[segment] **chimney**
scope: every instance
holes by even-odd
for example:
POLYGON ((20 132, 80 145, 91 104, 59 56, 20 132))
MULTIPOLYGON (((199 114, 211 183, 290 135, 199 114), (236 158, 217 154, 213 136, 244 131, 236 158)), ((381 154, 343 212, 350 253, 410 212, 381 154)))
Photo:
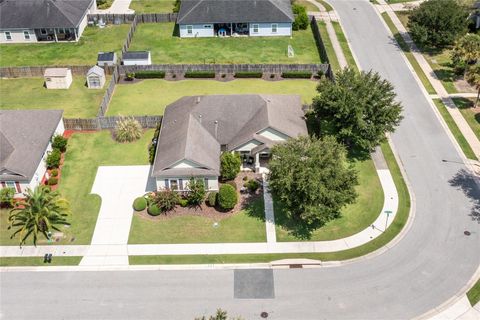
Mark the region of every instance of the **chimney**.
POLYGON ((214 121, 215 125, 215 137, 217 140, 218 136, 218 121, 216 120, 214 121))

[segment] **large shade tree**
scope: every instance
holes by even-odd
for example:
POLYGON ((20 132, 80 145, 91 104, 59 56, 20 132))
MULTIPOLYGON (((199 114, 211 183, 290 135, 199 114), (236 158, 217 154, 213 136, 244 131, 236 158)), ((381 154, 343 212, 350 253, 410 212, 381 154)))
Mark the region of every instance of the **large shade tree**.
POLYGON ((314 137, 302 137, 291 139, 284 143, 276 145, 272 148, 272 156, 269 162, 269 187, 275 197, 281 201, 288 216, 308 225, 320 226, 327 222, 340 216, 340 212, 342 207, 355 201, 357 195, 354 188, 357 183, 357 173, 347 161, 345 147, 340 144, 332 137, 328 136, 321 139, 314 137))
POLYGON ((69 204, 67 200, 61 197, 58 191, 51 191, 49 187, 43 186, 38 186, 33 190, 27 189, 25 194, 27 198, 15 204, 15 208, 10 211, 9 218, 9 225, 8 230, 13 229, 12 239, 18 236, 20 240, 20 247, 31 237, 35 246, 40 235, 42 235, 48 240, 52 230, 60 231, 59 227, 63 225, 69 225, 67 218, 69 215, 69 204))
POLYGON ((392 86, 388 81, 381 78, 378 73, 366 72, 359 73, 347 68, 337 73, 335 82, 325 79, 320 82, 317 89, 319 95, 313 100, 313 114, 317 121, 319 135, 334 135, 338 141, 358 150, 371 151, 386 139, 385 134, 394 131, 402 119, 401 113, 402 109, 401 104, 395 100, 396 96, 392 86))
POLYGON ((480 61, 480 35, 471 33, 468 33, 456 41, 456 42, 451 54, 452 61, 458 74, 462 74, 466 72, 469 67, 474 65, 480 61))

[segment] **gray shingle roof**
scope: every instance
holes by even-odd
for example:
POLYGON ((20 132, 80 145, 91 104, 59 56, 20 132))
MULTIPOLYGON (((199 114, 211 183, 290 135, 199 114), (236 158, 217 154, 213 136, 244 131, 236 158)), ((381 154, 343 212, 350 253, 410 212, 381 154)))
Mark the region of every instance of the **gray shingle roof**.
POLYGON ((87 75, 87 76, 91 74, 95 74, 99 76, 104 76, 105 74, 105 73, 104 69, 100 67, 95 65, 96 66, 94 66, 88 70, 87 75))
POLYGON ((294 16, 291 7, 290 0, 182 0, 180 9, 177 20, 178 24, 215 23, 227 23, 272 22, 293 22, 294 16))
POLYGON ((0 2, 0 28, 4 29, 23 28, 74 28, 79 25, 87 10, 93 2, 93 0, 4 0, 0 2))
POLYGON ((227 150, 232 150, 255 138, 269 147, 276 143, 256 134, 265 128, 272 128, 290 137, 295 137, 308 134, 302 109, 300 97, 295 95, 211 95, 207 96, 185 96, 166 107, 160 132, 153 172, 154 177, 219 175, 219 161, 221 145, 226 145, 227 150), (173 168, 175 164, 185 159, 194 162, 201 168, 173 168))
POLYGON ((114 61, 115 57, 115 53, 113 52, 99 52, 97 57, 97 61, 104 62, 102 61, 106 61, 111 62, 111 61, 116 62, 114 61))
POLYGON ((150 52, 148 51, 129 51, 122 54, 122 60, 146 60, 149 58, 150 52))
POLYGON ((53 134, 62 118, 63 110, 0 110, 0 181, 31 181, 53 134))

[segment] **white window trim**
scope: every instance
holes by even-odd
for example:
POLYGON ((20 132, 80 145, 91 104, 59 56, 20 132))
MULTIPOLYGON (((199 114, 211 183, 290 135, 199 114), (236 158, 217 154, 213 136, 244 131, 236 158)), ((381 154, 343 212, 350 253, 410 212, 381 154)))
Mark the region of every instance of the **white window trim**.
POLYGON ((31 40, 31 36, 29 31, 28 30, 24 30, 23 33, 24 36, 24 40, 31 40))
POLYGON ((5 40, 8 41, 12 41, 12 39, 13 39, 10 31, 6 31, 4 32, 5 40))
POLYGON ((252 33, 258 33, 259 31, 259 24, 252 24, 252 33), (256 32, 255 30, 256 28, 256 32))
POLYGON ((186 26, 187 34, 193 34, 193 25, 188 25, 186 26))
POLYGON ((271 32, 273 33, 277 33, 278 31, 278 24, 276 23, 272 23, 271 26, 271 32), (274 29, 274 25, 275 27, 275 32, 274 29))

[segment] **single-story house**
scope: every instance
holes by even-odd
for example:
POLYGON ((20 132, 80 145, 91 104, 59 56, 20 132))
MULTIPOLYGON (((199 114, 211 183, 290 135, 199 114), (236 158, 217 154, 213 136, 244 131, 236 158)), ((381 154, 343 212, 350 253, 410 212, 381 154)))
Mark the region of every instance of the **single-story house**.
POLYGON ((45 160, 48 154, 52 149, 51 144, 51 140, 54 135, 62 135, 64 131, 62 118, 63 110, 0 110, 0 180, 1 188, 15 188, 15 197, 21 197, 27 188, 33 189, 40 184, 46 172, 46 167, 45 160))
POLYGON ((89 89, 102 89, 106 81, 106 78, 104 69, 96 65, 89 69, 87 73, 87 85, 89 89))
POLYGON ((44 76, 45 84, 47 89, 68 89, 73 81, 71 70, 68 68, 47 68, 44 72, 44 76))
POLYGON ((204 180, 207 190, 217 190, 220 171, 220 158, 221 152, 238 152, 244 160, 244 167, 251 165, 251 169, 257 171, 261 170, 261 161, 269 157, 271 147, 288 139, 308 134, 300 96, 294 95, 227 95, 185 96, 166 107, 158 139, 155 159, 151 175, 156 179, 157 190, 168 188, 181 191, 186 189, 186 184, 191 177, 204 180))
POLYGON ((0 3, 0 43, 22 43, 52 41, 58 42, 67 41, 78 41, 87 25, 87 15, 96 11, 96 0, 2 0, 0 3))
POLYGON ((125 65, 150 65, 152 64, 151 59, 151 55, 150 51, 131 51, 123 53, 122 58, 122 64, 125 65))
POLYGON ((97 58, 97 65, 103 67, 104 65, 113 66, 117 63, 117 54, 114 52, 99 52, 97 58))
POLYGON ((236 0, 182 0, 177 19, 180 37, 202 37, 248 35, 251 36, 292 36, 292 24, 294 20, 294 15, 292 11, 290 0, 244 0, 240 1, 236 0))

